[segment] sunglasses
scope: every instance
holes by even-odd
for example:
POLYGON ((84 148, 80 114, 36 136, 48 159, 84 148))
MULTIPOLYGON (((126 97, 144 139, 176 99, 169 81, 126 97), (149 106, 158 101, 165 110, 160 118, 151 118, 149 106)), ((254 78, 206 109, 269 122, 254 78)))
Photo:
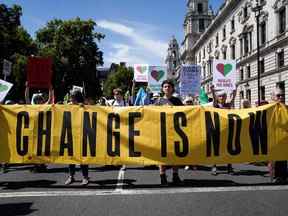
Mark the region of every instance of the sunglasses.
POLYGON ((276 94, 276 97, 284 97, 284 94, 276 94))

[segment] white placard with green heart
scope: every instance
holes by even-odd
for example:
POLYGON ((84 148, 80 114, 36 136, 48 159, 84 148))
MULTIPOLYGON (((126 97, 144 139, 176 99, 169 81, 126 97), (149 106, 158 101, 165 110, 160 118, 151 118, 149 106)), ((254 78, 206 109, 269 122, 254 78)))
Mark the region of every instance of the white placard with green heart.
POLYGON ((215 88, 215 89, 224 90, 228 92, 233 91, 235 88, 236 90, 236 61, 234 60, 214 60, 213 63, 213 84, 215 88))
POLYGON ((13 84, 0 79, 0 102, 4 102, 3 101, 10 90, 12 88, 13 84))
POLYGON ((149 65, 145 64, 135 64, 134 67, 134 78, 135 82, 148 82, 148 75, 149 69, 149 65))
POLYGON ((161 85, 163 81, 167 79, 167 67, 165 66, 151 66, 149 67, 148 80, 148 85, 150 89, 153 93, 160 93, 161 91, 161 85))

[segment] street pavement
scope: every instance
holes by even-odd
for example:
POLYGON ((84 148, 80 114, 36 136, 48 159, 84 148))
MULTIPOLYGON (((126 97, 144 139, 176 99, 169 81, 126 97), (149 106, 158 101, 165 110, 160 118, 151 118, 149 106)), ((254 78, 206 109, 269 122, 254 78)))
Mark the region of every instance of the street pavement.
MULTIPOLYGON (((81 186, 81 171, 77 171, 75 183, 66 187, 64 183, 68 175, 66 165, 49 165, 46 173, 32 173, 29 165, 21 166, 11 166, 7 173, 0 174, 0 215, 6 216, 13 215, 56 215, 82 215, 134 215, 213 215, 217 216, 228 215, 241 215, 245 216, 254 215, 268 216, 280 215, 287 216, 288 212, 288 185, 274 185, 270 183, 271 180, 266 166, 258 166, 247 164, 234 165, 235 175, 228 175, 224 167, 220 167, 219 175, 215 176, 211 175, 210 166, 198 166, 197 170, 180 170, 180 176, 183 180, 183 185, 175 186, 171 184, 167 187, 160 187, 159 173, 157 167, 127 167, 125 171, 114 168, 95 166, 90 166, 89 170, 90 184, 86 187, 81 186)), ((171 182, 172 170, 167 170, 168 181, 171 182)))

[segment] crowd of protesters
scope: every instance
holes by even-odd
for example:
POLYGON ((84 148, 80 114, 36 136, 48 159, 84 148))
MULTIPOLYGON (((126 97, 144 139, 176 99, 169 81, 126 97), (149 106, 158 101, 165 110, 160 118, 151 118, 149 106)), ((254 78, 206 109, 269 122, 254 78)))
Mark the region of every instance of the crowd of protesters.
MULTIPOLYGON (((175 87, 173 81, 165 80, 161 86, 161 96, 158 94, 147 94, 149 98, 148 103, 149 104, 161 106, 165 105, 182 106, 200 105, 199 98, 190 96, 181 99, 180 97, 175 96, 175 87)), ((133 101, 124 99, 123 91, 119 88, 115 88, 113 91, 113 99, 108 100, 104 97, 101 97, 97 104, 93 98, 85 97, 81 91, 79 90, 70 91, 67 97, 65 104, 81 105, 95 105, 120 107, 133 105, 133 101)), ((211 88, 211 92, 213 97, 209 99, 210 105, 219 109, 233 109, 236 95, 236 90, 233 91, 230 96, 230 100, 227 99, 227 92, 223 91, 216 91, 212 85, 211 88)), ((275 162, 269 162, 272 178, 274 183, 286 183, 287 177, 287 161, 277 161, 275 162)), ((54 103, 54 92, 51 86, 49 90, 48 98, 42 93, 33 94, 31 101, 30 98, 30 92, 28 85, 26 85, 25 96, 25 100, 26 104, 50 104, 54 103)), ((272 98, 273 101, 281 103, 285 103, 284 93, 281 89, 277 88, 273 91, 272 98)), ((167 186, 168 184, 166 173, 167 166, 161 165, 159 166, 160 182, 162 186, 167 186)), ((182 182, 178 172, 180 166, 172 166, 172 183, 179 186, 182 182)), ((69 175, 64 185, 69 185, 75 182, 75 164, 69 164, 69 175)), ((89 184, 89 178, 88 165, 80 165, 83 177, 81 185, 85 186, 89 184)), ((35 172, 45 172, 48 166, 44 164, 34 164, 32 171, 35 172)), ((241 109, 252 108, 251 102, 245 99, 241 104, 241 109)), ((227 168, 227 173, 233 175, 234 171, 232 165, 228 163, 227 168)), ((211 173, 213 175, 217 175, 217 166, 212 164, 211 173)), ((268 104, 268 101, 262 101, 255 103, 255 107, 268 104)), ((7 172, 9 165, 7 164, 2 164, 2 168, 3 172, 7 172)), ((4 104, 7 105, 12 105, 17 103, 7 99, 4 104)), ((197 169, 195 165, 185 166, 185 170, 193 169, 197 169)), ((123 165, 119 168, 125 170, 127 166, 123 165)), ((24 101, 19 101, 18 104, 24 104, 24 101)), ((64 102, 57 102, 57 104, 64 104, 64 102)))

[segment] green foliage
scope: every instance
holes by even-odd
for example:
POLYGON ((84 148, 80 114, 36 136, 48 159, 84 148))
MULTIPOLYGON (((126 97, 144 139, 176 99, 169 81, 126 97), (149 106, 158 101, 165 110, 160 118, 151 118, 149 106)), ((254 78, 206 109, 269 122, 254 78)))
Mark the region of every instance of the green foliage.
POLYGON ((111 96, 114 88, 121 88, 123 92, 124 93, 128 91, 132 92, 131 91, 133 83, 133 68, 127 68, 127 67, 114 64, 115 69, 108 77, 104 84, 104 95, 107 96, 111 96))
POLYGON ((104 38, 103 34, 94 32, 96 24, 93 20, 82 20, 78 18, 75 19, 67 20, 65 21, 57 19, 48 22, 46 26, 38 31, 36 35, 36 39, 39 49, 39 54, 42 56, 52 56, 54 60, 54 86, 56 90, 56 94, 64 96, 71 85, 76 85, 81 86, 85 83, 85 88, 88 96, 100 96, 101 92, 99 83, 96 74, 96 67, 103 64, 103 53, 99 49, 96 42, 104 38))
POLYGON ((26 74, 25 69, 26 69, 27 59, 25 56, 28 56, 37 52, 37 48, 35 44, 30 36, 25 29, 21 26, 20 19, 22 13, 22 9, 19 5, 14 5, 10 8, 3 4, 0 4, 0 61, 0 71, 2 71, 3 63, 3 59, 6 59, 13 63, 12 71, 12 75, 7 80, 15 84, 8 96, 9 98, 16 99, 20 99, 24 97, 24 87, 26 78, 26 74))

